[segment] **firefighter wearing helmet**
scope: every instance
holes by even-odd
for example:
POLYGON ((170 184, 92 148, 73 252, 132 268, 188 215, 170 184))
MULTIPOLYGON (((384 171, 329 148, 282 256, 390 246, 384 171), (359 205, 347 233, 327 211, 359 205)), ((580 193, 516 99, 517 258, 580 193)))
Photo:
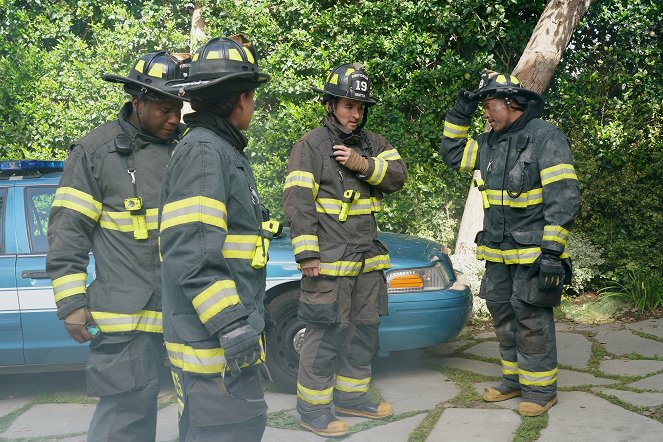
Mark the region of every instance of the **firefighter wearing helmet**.
POLYGON ((173 90, 191 100, 191 107, 195 112, 184 117, 189 128, 173 154, 163 184, 160 207, 160 248, 163 259, 164 336, 179 405, 179 432, 181 441, 260 441, 265 430, 267 405, 263 397, 260 375, 265 359, 263 332, 265 326, 264 309, 267 258, 269 242, 280 230, 278 222, 269 219, 269 211, 262 206, 250 165, 244 151, 248 141, 243 133, 249 126, 254 108, 254 90, 268 81, 269 76, 259 70, 256 48, 240 34, 229 38, 213 38, 193 53, 189 76, 186 81, 172 83, 173 90))
POLYGON ((86 373, 88 395, 100 397, 87 436, 89 441, 154 441, 156 434, 157 400, 164 357, 162 327, 160 272, 158 253, 157 212, 161 182, 170 156, 183 129, 179 119, 183 99, 166 89, 165 82, 183 78, 188 68, 186 57, 178 58, 166 51, 155 51, 140 57, 127 76, 103 75, 104 80, 122 84, 132 98, 122 107, 116 120, 105 123, 72 145, 52 206, 48 230, 49 247, 47 270, 52 281, 58 315, 71 337, 80 343, 91 341, 86 373), (96 279, 89 285, 88 264, 90 251, 94 253, 96 279))
POLYGON ((387 314, 387 289, 383 272, 390 267, 388 251, 378 239, 375 214, 381 210, 383 194, 395 192, 403 186, 406 178, 406 168, 397 150, 383 136, 362 130, 368 119, 368 108, 377 102, 371 95, 371 80, 360 64, 343 64, 329 71, 322 90, 313 89, 323 94, 323 101, 327 114, 320 127, 305 134, 292 148, 284 190, 284 212, 289 226, 296 260, 302 272, 299 317, 306 322, 306 331, 300 357, 297 386, 297 406, 303 427, 321 436, 340 436, 347 433, 349 426, 332 413, 332 403, 339 415, 379 419, 393 415, 392 405, 386 403, 374 404, 367 398, 371 375, 371 360, 376 351, 380 315, 387 314))
POLYGON ((453 168, 465 171, 479 170, 482 176, 474 181, 481 194, 484 210, 484 229, 476 236, 477 258, 487 263, 479 294, 486 301, 500 345, 503 379, 498 386, 486 388, 483 395, 484 401, 495 402, 519 396, 523 398, 518 410, 522 416, 536 416, 547 412, 557 401, 557 378, 558 370, 553 307, 559 304, 563 286, 571 281, 571 264, 566 245, 571 225, 579 210, 579 186, 568 139, 558 128, 540 118, 544 101, 540 95, 524 87, 514 75, 485 71, 478 89, 472 92, 461 89, 453 106, 446 116, 440 152, 445 163, 453 168), (471 119, 480 102, 483 107, 484 117, 492 130, 473 138, 468 135, 471 119))

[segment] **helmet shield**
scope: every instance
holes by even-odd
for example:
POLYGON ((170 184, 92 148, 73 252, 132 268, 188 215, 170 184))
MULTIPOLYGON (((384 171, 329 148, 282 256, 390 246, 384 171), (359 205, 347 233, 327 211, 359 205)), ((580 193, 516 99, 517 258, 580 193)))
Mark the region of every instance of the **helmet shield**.
POLYGON ((256 88, 269 80, 269 75, 260 71, 258 65, 258 56, 254 46, 241 34, 227 38, 213 38, 196 50, 192 57, 188 78, 183 81, 173 81, 168 83, 169 88, 179 94, 190 97, 205 98, 221 97, 240 90, 256 88))
POLYGON ((139 58, 126 77, 113 74, 102 74, 102 79, 109 82, 125 84, 125 90, 133 95, 140 96, 145 95, 156 100, 166 97, 175 98, 181 100, 186 99, 179 96, 166 86, 167 82, 187 78, 191 56, 183 53, 173 54, 166 51, 153 51, 139 58))
MULTIPOLYGON (((492 73, 484 72, 481 77, 478 89, 473 92, 481 100, 497 97, 498 98, 506 98, 523 97, 529 100, 533 100, 542 105, 545 101, 538 93, 522 87, 520 80, 514 75, 499 73, 492 73)), ((522 100, 516 100, 520 103, 522 100)))
POLYGON ((370 95, 371 81, 369 77, 363 69, 362 65, 358 63, 351 64, 345 63, 331 70, 326 79, 323 89, 313 88, 314 91, 322 93, 326 96, 332 96, 342 98, 346 98, 363 102, 368 105, 372 105, 376 104, 376 100, 370 95))

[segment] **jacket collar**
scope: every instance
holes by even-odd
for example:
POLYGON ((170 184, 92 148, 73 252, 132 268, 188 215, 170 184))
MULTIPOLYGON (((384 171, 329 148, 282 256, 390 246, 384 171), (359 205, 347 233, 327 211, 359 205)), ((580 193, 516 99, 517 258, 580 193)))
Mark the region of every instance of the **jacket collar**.
POLYGON ((234 146, 234 147, 242 152, 248 143, 246 136, 226 118, 214 113, 206 112, 195 112, 190 114, 185 115, 184 119, 189 128, 200 127, 204 127, 211 130, 234 146))

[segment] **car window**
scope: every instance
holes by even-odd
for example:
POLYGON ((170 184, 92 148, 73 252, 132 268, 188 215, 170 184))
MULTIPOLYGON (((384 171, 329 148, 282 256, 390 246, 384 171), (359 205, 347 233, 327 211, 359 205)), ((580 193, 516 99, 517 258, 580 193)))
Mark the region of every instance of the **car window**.
POLYGON ((27 219, 31 253, 46 253, 48 250, 48 241, 47 237, 48 223, 48 219, 56 188, 53 186, 41 186, 35 187, 27 188, 26 197, 27 219))
POLYGON ((4 237, 5 227, 5 217, 6 195, 6 188, 0 188, 0 254, 5 254, 5 241, 4 237))

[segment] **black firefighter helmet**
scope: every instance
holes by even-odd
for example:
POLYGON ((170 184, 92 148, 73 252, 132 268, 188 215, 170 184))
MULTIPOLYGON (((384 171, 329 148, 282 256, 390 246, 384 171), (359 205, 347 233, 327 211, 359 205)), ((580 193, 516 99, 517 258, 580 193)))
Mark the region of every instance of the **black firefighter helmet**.
POLYGON ((126 92, 139 98, 146 96, 151 99, 157 101, 161 100, 164 96, 181 100, 186 100, 186 98, 179 96, 170 88, 166 86, 167 82, 185 79, 187 77, 191 58, 189 54, 175 54, 162 50, 151 52, 139 58, 126 77, 113 74, 102 74, 102 80, 115 83, 122 83, 126 92))
POLYGON ((323 100, 326 101, 331 96, 341 98, 346 98, 363 102, 369 106, 376 104, 376 100, 370 95, 371 81, 360 63, 344 63, 332 69, 329 73, 324 84, 323 89, 313 88, 313 90, 323 94, 323 100))
POLYGON ((485 70, 481 77, 478 89, 472 92, 481 100, 492 98, 508 98, 513 99, 523 106, 526 106, 530 100, 535 101, 539 106, 543 106, 544 100, 542 96, 531 90, 524 88, 518 78, 514 75, 494 72, 485 70))

